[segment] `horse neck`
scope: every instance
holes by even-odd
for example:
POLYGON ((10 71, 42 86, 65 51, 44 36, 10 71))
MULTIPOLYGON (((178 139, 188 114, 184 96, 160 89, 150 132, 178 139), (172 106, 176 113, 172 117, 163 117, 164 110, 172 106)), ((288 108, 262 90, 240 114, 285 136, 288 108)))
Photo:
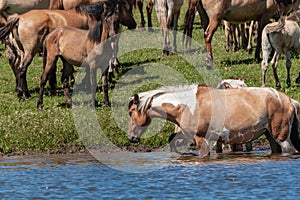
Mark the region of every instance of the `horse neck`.
POLYGON ((152 99, 152 101, 149 114, 152 117, 163 118, 168 120, 174 123, 178 124, 178 122, 183 110, 188 113, 192 115, 194 115, 194 111, 196 110, 197 102, 196 95, 198 86, 196 85, 192 85, 194 86, 191 86, 185 90, 181 90, 163 94, 156 97, 152 99))

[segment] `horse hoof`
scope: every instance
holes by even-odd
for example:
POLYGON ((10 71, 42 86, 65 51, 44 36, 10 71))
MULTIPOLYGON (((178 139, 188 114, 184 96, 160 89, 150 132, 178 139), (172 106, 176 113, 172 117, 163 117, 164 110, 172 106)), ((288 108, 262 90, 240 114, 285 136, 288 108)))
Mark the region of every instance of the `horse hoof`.
POLYGON ((154 32, 154 29, 152 27, 148 27, 148 32, 154 32))
POLYGON ((40 111, 43 111, 43 106, 40 104, 37 106, 40 111))
POLYGON ((33 97, 29 94, 31 93, 26 92, 25 95, 25 97, 29 99, 29 98, 33 97))
POLYGON ((23 97, 19 97, 19 103, 20 103, 24 102, 24 98, 23 97))
POLYGON ((169 55, 169 51, 167 50, 163 50, 162 55, 164 56, 168 56, 169 55))

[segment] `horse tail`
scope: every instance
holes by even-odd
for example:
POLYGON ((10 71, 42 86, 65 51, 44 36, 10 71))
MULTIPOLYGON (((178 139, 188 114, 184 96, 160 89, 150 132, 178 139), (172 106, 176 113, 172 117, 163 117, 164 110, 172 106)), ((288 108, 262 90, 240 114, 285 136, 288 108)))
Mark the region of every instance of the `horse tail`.
POLYGON ((49 9, 52 10, 66 10, 64 9, 63 0, 50 0, 50 2, 49 9))
POLYGON ((300 152, 300 136, 299 138, 300 130, 300 122, 299 124, 300 116, 300 104, 296 100, 292 99, 292 104, 294 107, 295 108, 294 117, 291 130, 290 138, 293 145, 298 152, 300 152))
POLYGON ((279 32, 284 28, 285 24, 285 20, 281 18, 278 21, 273 23, 266 26, 265 25, 264 31, 267 33, 279 32))
POLYGON ((9 34, 13 29, 15 27, 16 27, 19 21, 19 18, 16 16, 12 16, 14 17, 10 17, 6 25, 0 29, 0 40, 4 40, 9 34))

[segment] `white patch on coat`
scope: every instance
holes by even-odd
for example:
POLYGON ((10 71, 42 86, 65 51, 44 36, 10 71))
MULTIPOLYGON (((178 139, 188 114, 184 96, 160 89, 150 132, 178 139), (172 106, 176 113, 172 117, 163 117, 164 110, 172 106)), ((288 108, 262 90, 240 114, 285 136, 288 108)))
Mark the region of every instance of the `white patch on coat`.
POLYGON ((153 99, 152 103, 152 107, 158 107, 162 106, 163 103, 169 103, 175 106, 177 106, 181 104, 188 106, 189 110, 193 115, 197 104, 197 100, 196 96, 198 89, 198 85, 195 84, 187 88, 185 89, 187 90, 179 89, 178 91, 174 90, 174 91, 170 93, 166 93, 158 96, 154 98, 153 99))

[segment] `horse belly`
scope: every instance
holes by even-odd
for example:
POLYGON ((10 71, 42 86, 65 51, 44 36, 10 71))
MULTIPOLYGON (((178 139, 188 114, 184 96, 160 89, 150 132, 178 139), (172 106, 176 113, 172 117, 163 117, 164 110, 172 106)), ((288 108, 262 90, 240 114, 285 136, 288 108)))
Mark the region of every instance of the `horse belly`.
POLYGON ((7 1, 7 7, 5 10, 5 12, 9 15, 16 14, 22 14, 31 10, 36 9, 48 9, 49 7, 49 0, 28 0, 24 1, 18 0, 11 0, 7 1))
POLYGON ((249 1, 242 1, 238 0, 236 1, 232 1, 232 4, 225 10, 225 14, 224 19, 232 23, 242 23, 257 19, 263 15, 267 14, 269 12, 266 4, 265 1, 261 1, 253 0, 253 1, 249 3, 249 1))

